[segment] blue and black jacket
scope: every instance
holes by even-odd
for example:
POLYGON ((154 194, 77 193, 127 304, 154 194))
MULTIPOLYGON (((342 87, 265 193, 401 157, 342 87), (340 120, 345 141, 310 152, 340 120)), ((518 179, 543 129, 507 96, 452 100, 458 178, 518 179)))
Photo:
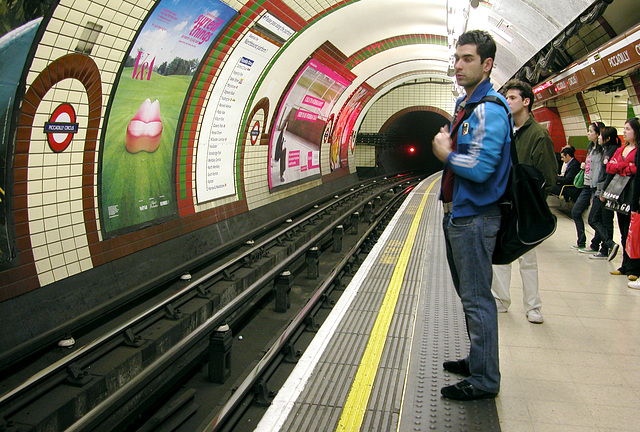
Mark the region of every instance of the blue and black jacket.
MULTIPOLYGON (((505 98, 494 90, 490 80, 486 78, 474 91, 466 105, 477 103, 486 95, 498 96, 503 101, 505 106, 492 102, 479 103, 468 118, 461 123, 457 130, 457 150, 449 155, 445 165, 445 170, 451 170, 455 174, 451 219, 482 214, 499 201, 506 190, 511 164, 510 150, 512 123, 505 107, 508 107, 505 98)), ((460 104, 464 100, 464 96, 456 101, 456 113, 460 104)))

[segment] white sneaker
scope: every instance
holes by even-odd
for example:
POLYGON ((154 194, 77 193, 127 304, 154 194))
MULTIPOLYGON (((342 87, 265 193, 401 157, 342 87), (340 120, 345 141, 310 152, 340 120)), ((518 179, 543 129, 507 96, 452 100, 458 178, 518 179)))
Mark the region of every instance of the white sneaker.
POLYGON ((537 308, 531 310, 526 313, 526 316, 529 322, 539 324, 543 323, 544 321, 543 317, 540 311, 541 310, 537 308))
POLYGON ((635 289, 639 289, 640 291, 640 279, 637 279, 639 280, 629 282, 627 285, 630 288, 635 289))
POLYGON ((606 255, 600 252, 596 253, 589 256, 590 259, 599 260, 604 260, 608 258, 608 255, 606 255))
POLYGON ((598 253, 598 250, 594 250, 590 248, 592 247, 587 247, 583 248, 578 248, 579 253, 590 254, 594 254, 598 253))
POLYGON ((497 298, 495 298, 497 308, 497 312, 500 313, 506 313, 508 310, 508 306, 505 305, 505 302, 497 298))

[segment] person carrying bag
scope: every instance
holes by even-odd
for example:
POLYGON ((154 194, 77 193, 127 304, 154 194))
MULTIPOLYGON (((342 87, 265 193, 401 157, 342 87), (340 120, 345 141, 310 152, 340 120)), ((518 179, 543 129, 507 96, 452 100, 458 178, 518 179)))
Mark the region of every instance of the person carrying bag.
POLYGON ((585 169, 581 169, 574 179, 574 187, 578 188, 582 188, 584 187, 585 169))
POLYGON ((605 187, 603 197, 606 201, 605 206, 616 212, 621 239, 624 252, 621 266, 617 270, 609 272, 613 275, 626 275, 630 281, 636 281, 640 275, 640 260, 630 258, 626 251, 626 244, 630 222, 629 212, 634 209, 633 185, 636 172, 637 136, 640 136, 640 125, 637 118, 627 120, 623 133, 625 145, 617 149, 614 155, 607 164, 606 170, 610 177, 609 183, 605 187), (623 182, 627 184, 621 186, 623 182), (618 196, 617 200, 613 199, 618 196), (619 178, 626 177, 626 179, 619 178))
MULTIPOLYGON (((630 209, 631 215, 626 217, 630 220, 627 226, 628 231, 624 233, 621 228, 621 233, 625 234, 624 238, 625 242, 624 246, 625 252, 624 254, 623 265, 625 264, 625 260, 629 263, 628 266, 632 269, 628 274, 636 275, 636 279, 629 277, 630 281, 627 286, 633 289, 640 289, 640 283, 637 278, 640 274, 640 259, 635 259, 628 253, 626 241, 630 234, 631 228, 630 226, 632 217, 637 219, 640 205, 640 178, 636 174, 632 182, 632 186, 633 194, 630 205, 630 209)), ((640 138, 640 120, 636 117, 627 120, 624 125, 623 135, 625 142, 637 148, 638 141, 640 138)), ((635 230, 631 233, 632 239, 632 244, 637 243, 639 232, 635 230)), ((640 155, 636 151, 634 159, 634 169, 640 162, 640 155)), ((617 217, 621 218, 619 212, 617 217)))
MULTIPOLYGON (((533 166, 519 163, 513 137, 513 131, 511 131, 511 157, 512 163, 506 192, 500 201, 502 218, 492 259, 492 264, 509 264, 551 236, 556 231, 557 218, 551 211, 546 200, 544 176, 533 166)), ((511 114, 509 108, 498 98, 494 96, 485 96, 477 103, 465 106, 465 113, 458 125, 469 116, 473 109, 479 104, 489 102, 501 105, 507 112, 511 120, 511 114)))
POLYGON ((636 212, 630 212, 630 222, 629 229, 627 237, 625 250, 631 259, 640 259, 640 214, 636 212))

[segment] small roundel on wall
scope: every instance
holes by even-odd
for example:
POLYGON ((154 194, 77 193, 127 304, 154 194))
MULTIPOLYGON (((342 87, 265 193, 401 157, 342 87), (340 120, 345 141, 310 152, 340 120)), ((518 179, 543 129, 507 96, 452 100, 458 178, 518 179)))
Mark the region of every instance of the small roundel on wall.
POLYGON ((252 130, 251 130, 250 135, 251 145, 255 145, 257 141, 260 134, 260 122, 256 121, 253 126, 252 130))
POLYGON ((44 126, 44 131, 47 135, 48 142, 51 149, 55 152, 63 152, 70 144, 74 134, 78 132, 78 124, 76 121, 76 114, 72 105, 66 103, 58 106, 52 114, 49 120, 44 126))

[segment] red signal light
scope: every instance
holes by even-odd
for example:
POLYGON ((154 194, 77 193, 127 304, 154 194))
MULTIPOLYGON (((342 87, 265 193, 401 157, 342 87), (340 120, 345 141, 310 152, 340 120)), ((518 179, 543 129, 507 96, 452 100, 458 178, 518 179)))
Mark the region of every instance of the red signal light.
POLYGON ((415 153, 416 150, 415 147, 411 146, 410 148, 409 146, 409 153, 413 153, 411 154, 415 153))

